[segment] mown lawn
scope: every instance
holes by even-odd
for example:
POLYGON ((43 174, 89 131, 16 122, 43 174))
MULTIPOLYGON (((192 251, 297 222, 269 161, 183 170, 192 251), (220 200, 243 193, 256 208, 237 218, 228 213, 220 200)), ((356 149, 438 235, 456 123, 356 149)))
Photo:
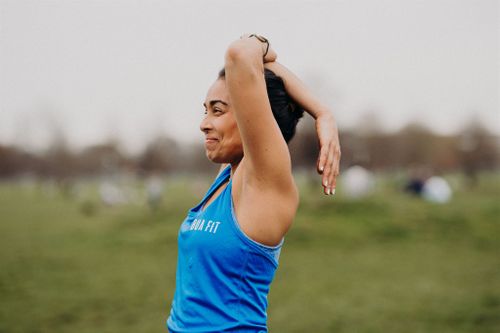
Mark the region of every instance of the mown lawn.
MULTIPOLYGON (((301 206, 295 222, 287 236, 269 298, 269 329, 274 332, 500 332, 500 175, 481 176, 478 187, 465 188, 458 177, 452 178, 456 191, 452 201, 444 205, 431 204, 401 193, 397 182, 384 176, 373 196, 353 202, 343 197, 340 186, 336 197, 324 197, 316 186, 301 180, 301 206)), ((16 183, 3 183, 0 188, 0 332, 104 332, 167 332, 164 325, 174 291, 177 231, 187 209, 197 203, 196 190, 206 190, 209 180, 192 182, 178 178, 167 180, 167 192, 160 208, 152 212, 144 202, 107 208, 99 202, 93 184, 83 184, 79 195, 65 195, 36 186, 16 183)))

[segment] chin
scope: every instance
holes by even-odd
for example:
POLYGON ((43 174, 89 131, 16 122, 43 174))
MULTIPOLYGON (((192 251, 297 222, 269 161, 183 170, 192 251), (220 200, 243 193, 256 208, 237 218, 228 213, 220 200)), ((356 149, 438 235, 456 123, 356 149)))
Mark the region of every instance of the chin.
POLYGON ((219 164, 226 163, 234 163, 234 161, 239 161, 243 158, 243 153, 239 154, 228 155, 226 154, 221 154, 216 151, 212 150, 206 150, 206 156, 211 162, 219 164))
POLYGON ((206 156, 208 159, 209 160, 214 163, 222 163, 218 161, 220 160, 219 159, 217 155, 212 151, 206 151, 206 156))

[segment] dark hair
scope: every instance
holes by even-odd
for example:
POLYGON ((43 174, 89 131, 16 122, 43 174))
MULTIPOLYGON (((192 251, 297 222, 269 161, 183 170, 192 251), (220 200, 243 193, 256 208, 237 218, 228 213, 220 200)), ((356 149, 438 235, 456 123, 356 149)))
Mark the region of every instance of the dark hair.
MULTIPOLYGON (((297 124, 299 120, 303 115, 304 111, 287 93, 282 79, 269 69, 265 69, 264 76, 266 84, 267 92, 273 115, 282 133, 284 138, 287 143, 292 139, 295 134, 297 124)), ((218 78, 223 79, 225 78, 225 68, 219 71, 218 78)))

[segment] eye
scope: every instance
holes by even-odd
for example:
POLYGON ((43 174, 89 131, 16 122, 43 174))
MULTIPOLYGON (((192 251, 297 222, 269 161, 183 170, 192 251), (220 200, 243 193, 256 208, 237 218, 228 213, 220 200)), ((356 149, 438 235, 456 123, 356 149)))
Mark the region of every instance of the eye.
POLYGON ((214 113, 222 113, 222 110, 218 108, 214 108, 214 113))

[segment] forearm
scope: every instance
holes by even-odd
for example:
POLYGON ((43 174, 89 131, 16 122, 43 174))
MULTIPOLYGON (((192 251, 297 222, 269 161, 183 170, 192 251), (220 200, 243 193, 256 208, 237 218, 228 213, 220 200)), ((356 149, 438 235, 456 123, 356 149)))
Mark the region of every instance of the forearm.
POLYGON ((275 74, 283 79, 286 90, 293 100, 315 119, 321 116, 326 116, 333 117, 333 116, 329 109, 318 100, 304 84, 300 79, 284 66, 277 62, 269 62, 264 64, 264 67, 274 72, 275 74))

